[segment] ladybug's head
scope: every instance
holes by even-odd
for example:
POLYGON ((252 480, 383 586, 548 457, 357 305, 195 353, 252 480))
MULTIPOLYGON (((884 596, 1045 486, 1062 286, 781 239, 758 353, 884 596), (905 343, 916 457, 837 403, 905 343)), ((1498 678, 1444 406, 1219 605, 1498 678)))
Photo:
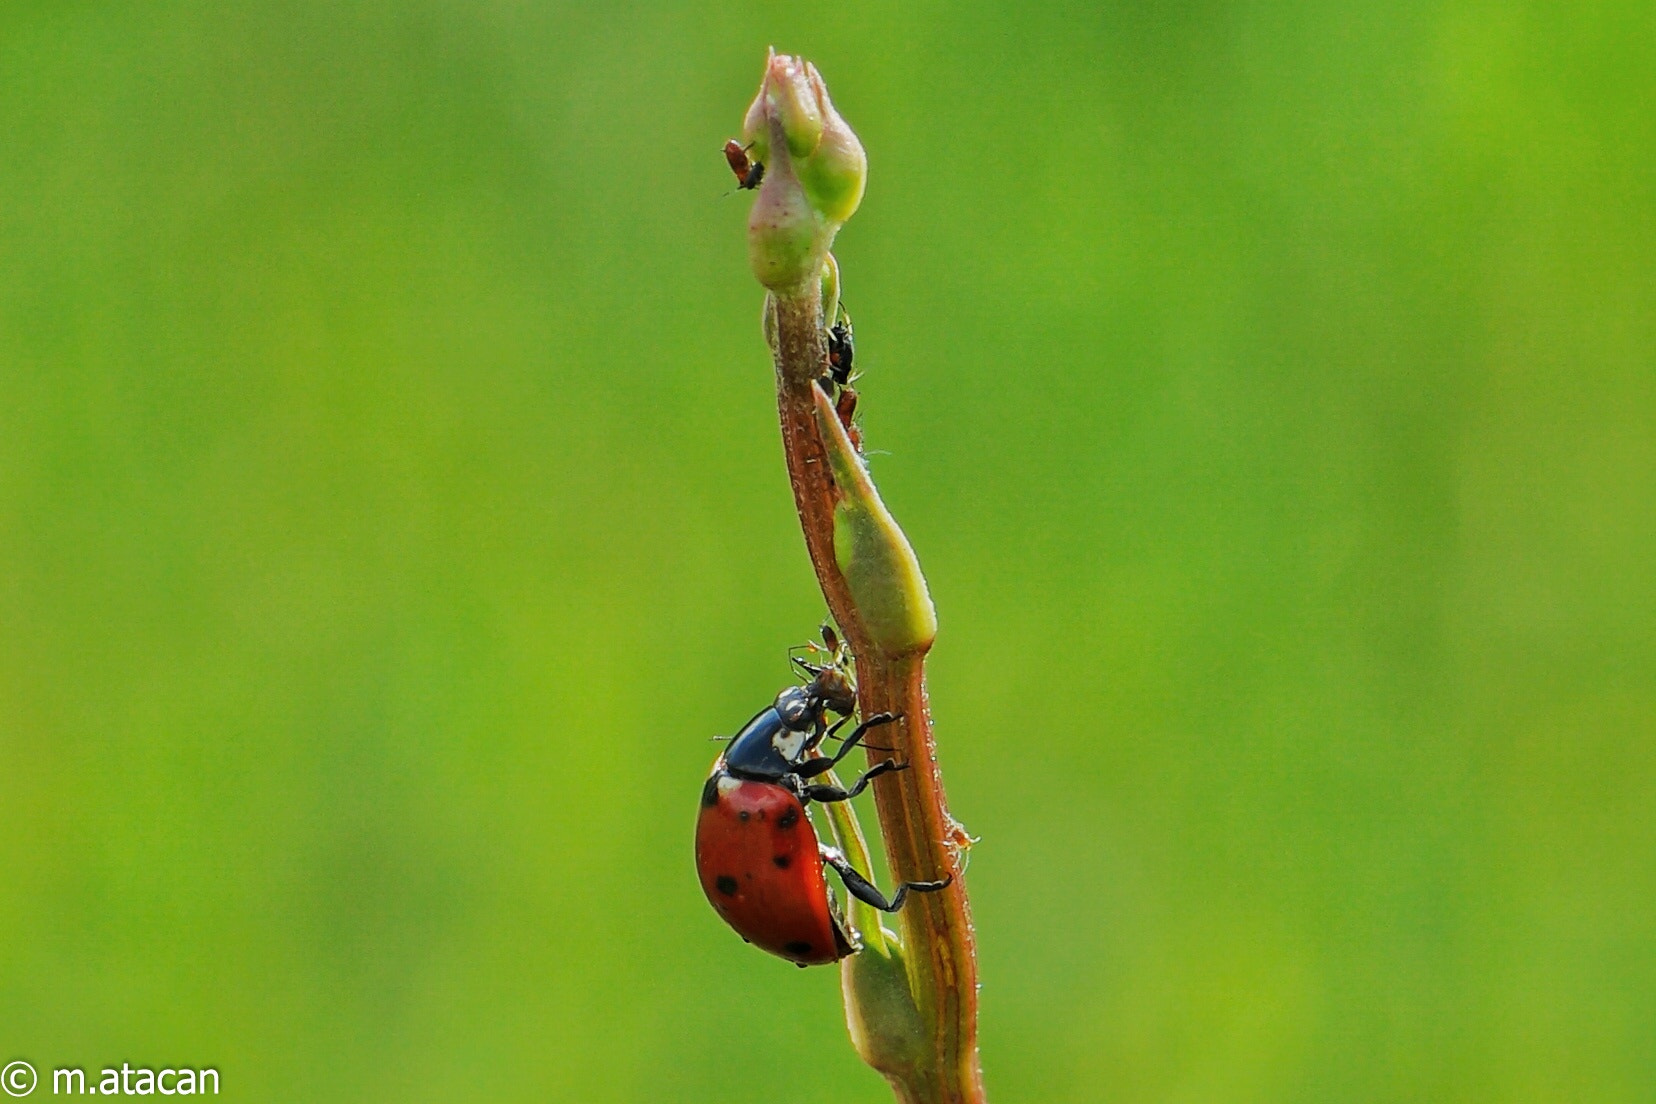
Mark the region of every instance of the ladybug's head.
POLYGON ((784 726, 792 731, 808 731, 820 723, 822 707, 818 698, 810 692, 810 687, 790 686, 782 690, 775 699, 774 707, 784 726))

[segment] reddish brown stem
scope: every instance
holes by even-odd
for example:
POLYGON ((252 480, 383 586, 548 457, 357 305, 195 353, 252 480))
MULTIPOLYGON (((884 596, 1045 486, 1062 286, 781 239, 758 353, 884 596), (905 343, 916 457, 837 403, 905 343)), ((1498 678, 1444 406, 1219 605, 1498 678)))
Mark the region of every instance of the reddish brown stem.
POLYGON ((973 928, 959 857, 965 834, 949 814, 936 755, 924 682, 924 650, 894 657, 876 649, 835 558, 834 509, 838 496, 816 418, 814 387, 828 365, 819 296, 813 293, 776 299, 773 332, 780 421, 788 469, 807 548, 830 612, 856 655, 860 706, 865 717, 884 711, 901 714, 901 721, 880 732, 891 751, 869 751, 870 762, 891 757, 909 764, 908 770, 883 776, 873 786, 892 877, 898 882, 954 878, 948 890, 910 896, 901 917, 910 987, 922 1020, 930 1032, 929 1049, 909 1070, 883 1070, 904 1104, 981 1104, 985 1100, 977 1046, 977 974, 973 928))

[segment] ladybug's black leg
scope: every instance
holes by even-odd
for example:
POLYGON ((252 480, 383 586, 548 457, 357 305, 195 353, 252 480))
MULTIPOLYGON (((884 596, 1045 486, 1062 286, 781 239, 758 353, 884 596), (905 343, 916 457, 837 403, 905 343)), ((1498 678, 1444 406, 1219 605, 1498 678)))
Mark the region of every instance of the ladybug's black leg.
POLYGON ((885 773, 908 769, 908 763, 898 763, 888 760, 877 764, 860 776, 849 789, 825 784, 809 784, 802 788, 803 799, 821 802, 834 802, 848 800, 860 794, 870 780, 885 773))
POLYGON ((808 760, 794 767, 793 773, 805 778, 814 777, 832 768, 860 742, 868 729, 897 720, 899 715, 887 712, 878 714, 865 720, 851 735, 844 740, 841 747, 833 756, 808 760))
MULTIPOLYGON (((834 723, 828 730, 825 738, 838 739, 837 731, 849 721, 851 717, 847 716, 834 723)), ((892 752, 892 748, 869 744, 865 741, 861 741, 861 746, 869 750, 892 752)))
MULTIPOLYGON (((824 738, 831 739, 838 739, 837 732, 842 727, 850 720, 849 716, 842 718, 829 727, 824 738)), ((866 749, 879 751, 890 752, 895 749, 869 744, 863 741, 861 745, 866 749)))
POLYGON ((892 898, 888 901, 877 887, 856 871, 839 851, 819 844, 822 860, 833 867, 840 875, 848 891, 854 896, 877 909, 886 912, 896 912, 901 908, 909 892, 933 892, 947 887, 952 881, 952 876, 939 881, 907 882, 899 886, 892 898))
MULTIPOLYGON (((827 731, 824 738, 837 739, 837 731, 849 721, 850 717, 843 717, 832 725, 827 731)), ((866 749, 887 752, 895 750, 891 748, 868 744, 864 741, 861 745, 866 749)))
MULTIPOLYGON (((875 727, 893 722, 900 719, 901 714, 882 712, 866 719, 854 730, 851 736, 845 738, 840 748, 834 755, 829 763, 830 767, 846 756, 852 748, 859 744, 868 730, 875 727)), ((829 768, 825 767, 813 773, 819 773, 829 768)))
POLYGON ((825 738, 837 738, 836 733, 848 718, 844 718, 830 726, 826 724, 825 720, 819 717, 815 723, 813 734, 803 747, 805 752, 814 752, 825 738))

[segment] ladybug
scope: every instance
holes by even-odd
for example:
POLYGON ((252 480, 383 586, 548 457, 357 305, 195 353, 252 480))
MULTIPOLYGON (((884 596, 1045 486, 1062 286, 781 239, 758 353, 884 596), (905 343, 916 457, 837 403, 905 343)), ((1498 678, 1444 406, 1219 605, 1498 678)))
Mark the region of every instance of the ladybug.
POLYGON ((855 934, 838 914, 829 894, 823 866, 833 866, 852 895, 887 913, 900 910, 909 892, 939 891, 953 880, 904 883, 889 900, 837 850, 820 843, 804 809, 808 801, 844 801, 858 795, 875 776, 907 767, 887 760, 871 767, 848 788, 810 782, 837 764, 871 729, 898 719, 893 713, 880 713, 863 721, 832 756, 813 755, 822 739, 833 737, 855 708, 855 691, 838 658, 843 652, 834 642, 835 662, 819 667, 794 660, 813 677, 807 685, 786 687, 733 737, 704 784, 696 834, 696 860, 700 882, 713 908, 748 942, 801 966, 831 963, 858 951, 855 934), (829 710, 843 715, 831 727, 826 723, 829 710))
POLYGON ((764 164, 749 159, 747 152, 753 143, 743 146, 734 139, 730 139, 725 143, 724 152, 730 167, 738 181, 738 189, 750 190, 758 187, 764 176, 764 164))

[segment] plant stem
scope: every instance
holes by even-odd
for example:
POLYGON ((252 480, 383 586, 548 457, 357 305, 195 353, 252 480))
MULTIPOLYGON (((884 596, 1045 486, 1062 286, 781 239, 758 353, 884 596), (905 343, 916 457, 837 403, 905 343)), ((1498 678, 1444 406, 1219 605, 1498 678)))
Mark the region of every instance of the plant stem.
POLYGON ((894 656, 878 649, 834 554, 835 506, 839 497, 817 419, 818 379, 828 372, 820 293, 814 286, 794 295, 774 295, 770 325, 778 386, 778 405, 787 466, 806 545, 829 609, 855 655, 860 705, 864 717, 887 711, 901 715, 901 720, 880 729, 880 742, 894 751, 869 751, 870 764, 892 757, 910 767, 884 776, 872 784, 892 876, 897 882, 954 879, 940 892, 911 894, 900 917, 910 990, 927 1036, 923 1054, 906 1070, 883 1069, 900 1101, 910 1104, 981 1104, 985 1099, 977 1046, 977 973, 973 929, 959 858, 964 834, 948 812, 937 760, 924 682, 924 647, 894 656))

